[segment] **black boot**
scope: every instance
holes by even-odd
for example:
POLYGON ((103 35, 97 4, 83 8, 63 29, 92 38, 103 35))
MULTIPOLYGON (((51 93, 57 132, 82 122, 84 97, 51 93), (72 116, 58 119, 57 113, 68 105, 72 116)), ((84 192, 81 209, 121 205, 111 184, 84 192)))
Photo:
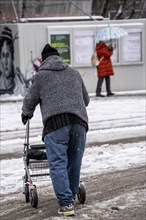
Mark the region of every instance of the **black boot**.
POLYGON ((99 78, 97 84, 96 93, 96 97, 106 97, 103 95, 101 95, 101 91, 103 80, 105 78, 99 78))
POLYGON ((107 96, 111 96, 115 94, 111 92, 111 87, 110 80, 110 76, 106 76, 108 77, 105 77, 106 85, 107 96))
POLYGON ((96 97, 106 97, 104 95, 100 94, 96 94, 96 97))
POLYGON ((107 94, 107 96, 111 96, 115 95, 115 94, 111 92, 107 94))

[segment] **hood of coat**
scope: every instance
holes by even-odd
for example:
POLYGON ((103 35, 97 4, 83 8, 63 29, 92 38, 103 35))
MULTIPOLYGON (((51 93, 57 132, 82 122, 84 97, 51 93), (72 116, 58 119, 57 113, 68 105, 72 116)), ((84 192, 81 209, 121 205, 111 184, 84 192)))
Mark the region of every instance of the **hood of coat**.
POLYGON ((107 48, 107 45, 103 43, 100 43, 96 45, 96 50, 101 50, 99 49, 107 48))
POLYGON ((39 71, 49 70, 56 71, 61 71, 67 68, 68 66, 68 64, 64 62, 63 62, 62 58, 56 55, 51 55, 53 56, 50 56, 46 59, 45 60, 41 65, 39 69, 39 71))

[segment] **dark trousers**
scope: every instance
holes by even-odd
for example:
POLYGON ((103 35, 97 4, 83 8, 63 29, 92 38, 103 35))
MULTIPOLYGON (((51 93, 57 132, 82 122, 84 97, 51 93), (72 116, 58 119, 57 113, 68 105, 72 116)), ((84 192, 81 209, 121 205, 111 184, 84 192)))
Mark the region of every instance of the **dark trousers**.
POLYGON ((106 88, 107 94, 110 94, 111 93, 110 82, 110 76, 105 76, 107 77, 98 78, 98 80, 96 90, 96 94, 97 96, 100 95, 102 88, 103 81, 105 78, 106 88))

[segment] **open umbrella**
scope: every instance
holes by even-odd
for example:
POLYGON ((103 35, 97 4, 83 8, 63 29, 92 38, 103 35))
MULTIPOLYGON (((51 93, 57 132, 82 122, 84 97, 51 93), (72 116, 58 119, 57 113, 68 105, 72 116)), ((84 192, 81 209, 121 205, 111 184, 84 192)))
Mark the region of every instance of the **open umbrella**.
POLYGON ((126 31, 122 28, 120 27, 110 26, 106 28, 105 28, 98 32, 95 38, 95 40, 98 44, 99 41, 107 41, 120 38, 121 37, 127 35, 127 31, 126 31))

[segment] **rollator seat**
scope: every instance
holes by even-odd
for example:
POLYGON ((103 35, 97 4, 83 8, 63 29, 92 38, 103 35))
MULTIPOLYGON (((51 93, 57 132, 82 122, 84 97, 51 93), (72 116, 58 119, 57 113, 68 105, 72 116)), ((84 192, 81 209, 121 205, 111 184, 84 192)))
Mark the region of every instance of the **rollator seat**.
POLYGON ((44 150, 45 149, 45 145, 43 144, 34 144, 36 145, 32 145, 28 146, 32 149, 37 150, 43 149, 44 150))

